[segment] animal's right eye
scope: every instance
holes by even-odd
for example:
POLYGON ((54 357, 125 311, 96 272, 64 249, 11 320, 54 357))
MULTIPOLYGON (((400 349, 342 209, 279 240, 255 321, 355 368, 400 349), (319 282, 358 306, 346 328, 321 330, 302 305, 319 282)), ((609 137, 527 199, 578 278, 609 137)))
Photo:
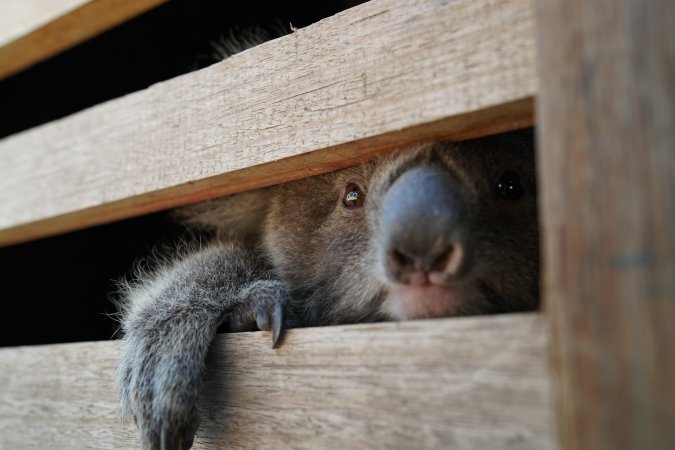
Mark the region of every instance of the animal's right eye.
POLYGON ((348 183, 345 188, 342 199, 342 202, 345 207, 349 209, 354 209, 363 207, 365 203, 365 199, 366 195, 362 188, 354 183, 348 183))
POLYGON ((519 176, 512 172, 506 172, 499 178, 494 187, 495 194, 501 199, 510 200, 516 200, 523 196, 524 190, 519 176))

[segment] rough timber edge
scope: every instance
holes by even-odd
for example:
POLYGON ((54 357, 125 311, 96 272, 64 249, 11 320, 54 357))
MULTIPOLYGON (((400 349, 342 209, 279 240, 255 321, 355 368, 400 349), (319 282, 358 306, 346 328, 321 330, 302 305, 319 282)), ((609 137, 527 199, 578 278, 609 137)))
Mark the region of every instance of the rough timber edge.
POLYGON ((462 140, 533 126, 533 98, 527 98, 486 111, 479 111, 419 126, 414 129, 400 130, 383 135, 351 142, 285 159, 215 176, 112 202, 51 218, 0 230, 0 247, 52 236, 185 205, 197 202, 332 171, 351 166, 386 153, 398 147, 435 139, 462 140), (503 117, 503 121, 498 121, 495 116, 503 117))

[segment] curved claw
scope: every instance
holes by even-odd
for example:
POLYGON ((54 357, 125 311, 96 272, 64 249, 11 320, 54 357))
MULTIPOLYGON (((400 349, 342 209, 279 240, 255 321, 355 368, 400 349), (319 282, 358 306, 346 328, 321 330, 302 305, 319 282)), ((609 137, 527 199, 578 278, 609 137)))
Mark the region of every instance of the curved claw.
POLYGON ((279 302, 274 304, 274 309, 272 319, 272 348, 275 349, 280 342, 279 340, 281 336, 283 330, 284 316, 284 310, 283 305, 279 302))

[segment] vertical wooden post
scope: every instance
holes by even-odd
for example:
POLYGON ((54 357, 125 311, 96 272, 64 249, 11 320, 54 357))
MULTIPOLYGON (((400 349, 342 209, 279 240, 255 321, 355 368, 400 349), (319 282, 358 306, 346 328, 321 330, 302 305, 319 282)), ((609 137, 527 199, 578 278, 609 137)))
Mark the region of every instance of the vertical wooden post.
POLYGON ((564 449, 675 449, 675 0, 539 0, 536 5, 540 94, 538 101, 539 159, 544 247, 544 305, 552 328, 551 352, 555 381, 560 441, 564 449))

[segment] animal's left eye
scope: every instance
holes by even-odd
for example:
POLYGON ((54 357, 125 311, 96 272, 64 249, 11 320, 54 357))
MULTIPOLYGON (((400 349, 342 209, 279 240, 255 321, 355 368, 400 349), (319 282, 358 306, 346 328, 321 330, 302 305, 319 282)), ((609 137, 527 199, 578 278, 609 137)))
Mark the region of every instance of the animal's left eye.
POLYGON ((364 206, 366 194, 361 187, 354 183, 348 183, 345 188, 342 199, 342 202, 345 207, 349 209, 354 209, 359 208, 364 206))
POLYGON ((509 200, 515 200, 521 198, 524 192, 523 186, 519 176, 515 173, 511 172, 506 172, 499 178, 494 187, 494 192, 499 198, 509 200))

